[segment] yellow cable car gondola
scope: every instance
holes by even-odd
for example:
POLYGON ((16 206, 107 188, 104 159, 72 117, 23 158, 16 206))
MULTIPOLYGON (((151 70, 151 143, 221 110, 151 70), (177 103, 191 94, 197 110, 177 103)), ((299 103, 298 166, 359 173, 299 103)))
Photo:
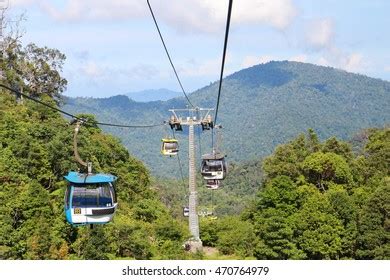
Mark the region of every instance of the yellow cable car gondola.
POLYGON ((164 138, 166 139, 162 139, 161 153, 166 156, 172 156, 177 155, 177 154, 179 150, 178 142, 176 139, 164 138))

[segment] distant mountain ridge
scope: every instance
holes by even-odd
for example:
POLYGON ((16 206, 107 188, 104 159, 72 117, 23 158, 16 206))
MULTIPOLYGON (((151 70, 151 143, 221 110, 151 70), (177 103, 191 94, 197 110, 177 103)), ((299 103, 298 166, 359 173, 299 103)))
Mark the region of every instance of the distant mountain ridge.
MULTIPOLYGON (((369 127, 380 127, 390 123, 390 82, 377 79, 332 68, 305 63, 282 61, 274 61, 241 70, 225 78, 223 83, 219 114, 219 120, 223 125, 223 148, 231 160, 237 161, 255 159, 270 154, 277 145, 288 141, 309 128, 313 128, 322 140, 334 136, 347 139, 360 130, 369 127)), ((169 108, 186 108, 185 98, 179 97, 168 100, 142 103, 128 99, 124 96, 116 96, 108 98, 97 99, 91 98, 71 98, 63 108, 74 113, 88 112, 96 114, 100 121, 133 124, 155 124, 169 119, 169 108)), ((171 176, 177 174, 177 160, 173 158, 162 158, 159 152, 161 138, 171 134, 170 129, 162 127, 151 129, 121 129, 103 128, 118 136, 131 152, 145 162, 156 175, 171 176)), ((215 107, 219 83, 215 82, 190 94, 191 102, 201 107, 215 107)), ((197 144, 198 151, 210 152, 210 133, 205 131, 202 135, 201 145, 197 144)), ((183 158, 187 157, 187 146, 186 135, 177 133, 183 158)))
POLYGON ((178 97, 182 94, 182 93, 163 88, 159 88, 161 89, 154 89, 146 90, 135 92, 131 92, 124 94, 133 100, 139 102, 161 101, 166 101, 173 98, 178 97))

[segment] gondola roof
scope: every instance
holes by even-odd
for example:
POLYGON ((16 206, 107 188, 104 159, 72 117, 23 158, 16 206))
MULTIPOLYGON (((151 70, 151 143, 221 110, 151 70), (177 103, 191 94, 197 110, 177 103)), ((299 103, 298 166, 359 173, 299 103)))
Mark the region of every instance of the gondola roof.
POLYGON ((202 160, 220 160, 224 159, 225 155, 221 153, 217 153, 213 154, 208 154, 202 155, 202 160))
POLYGON ((162 142, 167 143, 176 143, 179 141, 177 139, 169 138, 165 138, 161 139, 162 142))
POLYGON ((83 184, 90 183, 88 184, 99 183, 109 183, 114 182, 117 178, 118 177, 108 174, 87 174, 75 172, 69 172, 67 176, 63 177, 68 181, 72 183, 79 184, 83 184))

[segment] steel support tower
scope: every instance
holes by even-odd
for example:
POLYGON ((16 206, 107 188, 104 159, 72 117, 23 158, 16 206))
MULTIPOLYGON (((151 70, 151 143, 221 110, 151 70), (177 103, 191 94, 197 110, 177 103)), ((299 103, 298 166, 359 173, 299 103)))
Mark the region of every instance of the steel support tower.
POLYGON ((202 243, 199 232, 199 221, 197 209, 197 200, 196 179, 195 156, 195 147, 194 126, 201 125, 204 130, 213 126, 210 113, 215 109, 196 108, 191 109, 172 109, 168 110, 172 113, 169 123, 172 129, 181 130, 183 126, 189 126, 189 152, 188 150, 189 167, 189 228, 192 238, 188 242, 192 251, 194 252, 202 250, 202 243), (185 117, 181 116, 186 113, 185 117))

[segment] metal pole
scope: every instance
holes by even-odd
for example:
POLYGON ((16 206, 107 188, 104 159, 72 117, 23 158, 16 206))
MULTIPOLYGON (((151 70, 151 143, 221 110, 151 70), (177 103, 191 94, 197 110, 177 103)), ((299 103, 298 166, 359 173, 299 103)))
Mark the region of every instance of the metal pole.
POLYGON ((189 228, 192 235, 195 240, 200 240, 199 231, 199 227, 197 209, 197 197, 195 177, 195 158, 194 135, 194 127, 192 123, 189 126, 189 195, 189 228))

